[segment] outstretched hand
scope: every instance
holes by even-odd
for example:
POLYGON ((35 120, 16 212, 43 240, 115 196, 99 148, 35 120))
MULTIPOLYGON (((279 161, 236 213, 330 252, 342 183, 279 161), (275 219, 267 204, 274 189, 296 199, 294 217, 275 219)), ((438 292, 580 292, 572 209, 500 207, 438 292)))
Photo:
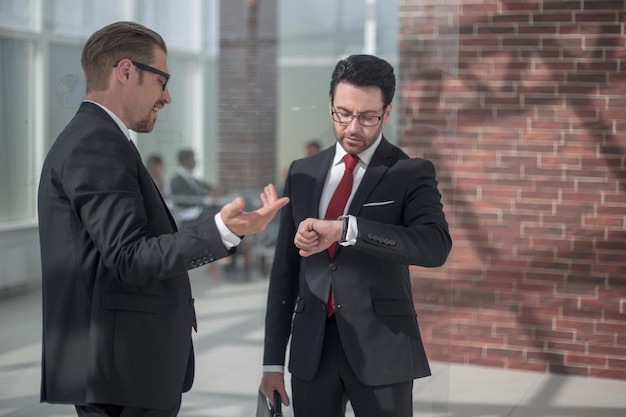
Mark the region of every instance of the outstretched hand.
POLYGON ((223 206, 220 213, 225 225, 235 234, 242 237, 243 236, 264 231, 268 224, 275 216, 280 209, 289 203, 289 198, 285 197, 279 198, 274 185, 270 184, 264 187, 264 191, 260 194, 260 198, 263 204, 260 208, 250 212, 243 211, 244 207, 244 198, 238 197, 231 202, 223 206))

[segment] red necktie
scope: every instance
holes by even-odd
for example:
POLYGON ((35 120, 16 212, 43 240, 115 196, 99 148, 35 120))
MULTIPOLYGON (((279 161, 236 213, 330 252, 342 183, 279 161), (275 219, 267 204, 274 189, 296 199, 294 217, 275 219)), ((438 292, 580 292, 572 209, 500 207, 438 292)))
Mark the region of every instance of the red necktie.
MULTIPOLYGON (((350 154, 346 154, 343 159, 345 166, 345 170, 342 178, 334 192, 327 208, 326 213, 324 218, 328 220, 336 220, 339 216, 343 215, 346 204, 352 191, 353 183, 353 172, 359 160, 358 156, 350 154)), ((329 317, 333 314, 335 310, 333 293, 331 288, 329 296, 327 316, 329 317)), ((337 243, 333 243, 328 250, 329 257, 332 259, 337 243)))

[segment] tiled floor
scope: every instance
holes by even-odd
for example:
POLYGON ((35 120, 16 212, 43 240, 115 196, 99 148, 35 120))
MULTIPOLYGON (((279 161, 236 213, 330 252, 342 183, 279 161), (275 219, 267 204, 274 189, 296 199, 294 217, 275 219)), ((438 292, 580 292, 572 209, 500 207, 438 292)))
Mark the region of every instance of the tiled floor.
MULTIPOLYGON (((218 281, 205 269, 198 269, 192 275, 200 330, 194 337, 197 358, 196 380, 192 391, 184 395, 180 417, 254 417, 257 391, 261 375, 261 357, 265 295, 267 280, 254 276, 249 282, 237 277, 218 281)), ((626 381, 543 374, 519 371, 512 372, 497 369, 433 363, 433 377, 415 381, 415 416, 424 417, 626 417, 626 381)), ((34 290, 0 298, 0 417, 67 417, 76 415, 70 406, 39 404, 41 311, 39 291, 34 290)), ((284 410, 286 416, 292 416, 291 407, 284 410)))

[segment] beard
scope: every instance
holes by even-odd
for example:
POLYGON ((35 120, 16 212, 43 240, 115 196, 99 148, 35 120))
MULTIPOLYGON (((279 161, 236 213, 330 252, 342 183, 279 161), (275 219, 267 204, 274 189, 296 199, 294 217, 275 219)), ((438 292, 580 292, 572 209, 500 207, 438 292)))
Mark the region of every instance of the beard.
POLYGON ((148 133, 152 131, 154 127, 155 123, 155 122, 151 120, 150 115, 148 115, 143 119, 135 123, 133 127, 130 129, 138 133, 148 133))

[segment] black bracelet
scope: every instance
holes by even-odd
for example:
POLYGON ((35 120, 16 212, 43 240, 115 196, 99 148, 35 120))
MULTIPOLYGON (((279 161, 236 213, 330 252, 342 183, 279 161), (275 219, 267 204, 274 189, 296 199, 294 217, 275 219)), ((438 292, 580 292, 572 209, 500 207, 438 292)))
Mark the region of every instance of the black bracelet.
POLYGON ((342 243, 347 241, 347 236, 349 221, 349 216, 345 215, 343 215, 338 217, 338 220, 342 220, 343 221, 343 225, 341 239, 339 242, 342 243))

